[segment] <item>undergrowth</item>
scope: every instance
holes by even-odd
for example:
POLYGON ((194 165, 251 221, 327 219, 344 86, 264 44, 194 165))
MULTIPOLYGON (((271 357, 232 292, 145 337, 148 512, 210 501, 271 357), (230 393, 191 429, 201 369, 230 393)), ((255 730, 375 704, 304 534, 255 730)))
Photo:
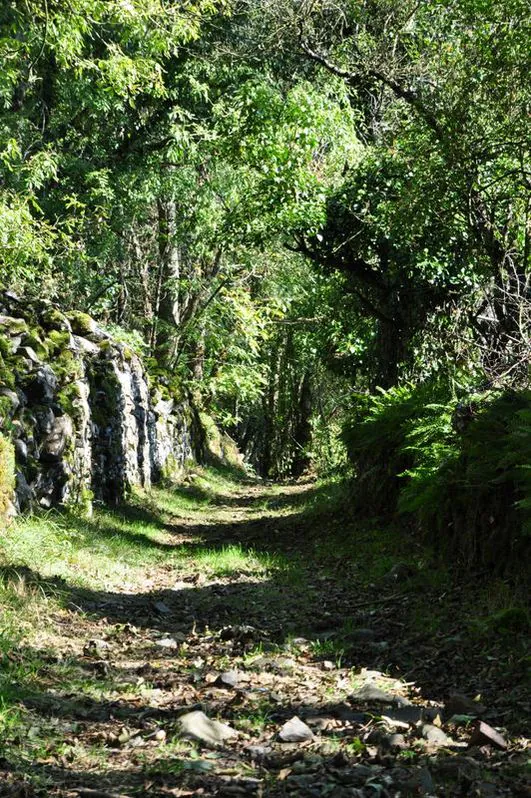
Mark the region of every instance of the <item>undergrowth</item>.
POLYGON ((526 580, 531 524, 531 391, 491 391, 476 393, 463 389, 457 394, 452 386, 442 381, 417 386, 406 385, 389 390, 369 399, 362 397, 357 411, 344 431, 344 438, 357 474, 356 509, 369 515, 382 514, 401 515, 405 522, 423 531, 428 541, 449 561, 457 559, 461 566, 514 574, 515 578, 526 580))

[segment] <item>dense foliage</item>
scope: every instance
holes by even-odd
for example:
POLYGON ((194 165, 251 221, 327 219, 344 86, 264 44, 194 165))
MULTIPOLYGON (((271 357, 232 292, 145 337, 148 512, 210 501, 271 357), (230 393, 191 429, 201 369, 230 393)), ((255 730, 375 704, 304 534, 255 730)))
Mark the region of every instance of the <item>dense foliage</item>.
POLYGON ((437 381, 419 385, 405 384, 370 398, 345 427, 344 436, 350 456, 359 475, 356 491, 358 512, 397 514, 423 532, 441 552, 468 566, 479 565, 503 571, 508 562, 513 566, 524 563, 530 528, 531 490, 530 474, 531 448, 531 396, 529 391, 490 391, 478 394, 462 388, 456 393, 447 382, 437 381))
MULTIPOLYGON (((347 413, 362 419, 348 445, 364 480, 384 470, 393 484, 375 480, 374 509, 379 508, 378 492, 408 511, 439 514, 444 520, 451 491, 475 478, 484 485, 512 483, 505 502, 526 501, 525 452, 516 447, 527 437, 526 394, 503 394, 527 386, 529 369, 531 214, 529 8, 525 0, 458 0, 454 2, 399 0, 233 2, 154 0, 11 1, 0 9, 0 278, 6 288, 92 314, 143 354, 154 376, 172 386, 183 386, 235 437, 262 475, 299 475, 313 463, 329 470, 344 466, 336 435, 347 413), (453 427, 456 401, 472 407, 480 393, 480 415, 463 438, 453 427), (501 424, 500 464, 488 460, 477 448, 501 424), (367 395, 379 388, 392 390, 368 402, 367 395)), ((463 518, 480 500, 464 493, 451 509, 463 505, 463 518)))

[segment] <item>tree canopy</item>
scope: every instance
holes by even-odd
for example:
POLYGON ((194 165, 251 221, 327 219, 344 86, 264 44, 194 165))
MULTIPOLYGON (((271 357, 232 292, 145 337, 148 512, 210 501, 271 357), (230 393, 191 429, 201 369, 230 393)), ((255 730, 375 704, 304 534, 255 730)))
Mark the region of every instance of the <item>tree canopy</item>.
POLYGON ((0 265, 2 282, 13 290, 90 312, 141 350, 156 374, 191 385, 197 399, 249 447, 264 474, 297 471, 312 458, 312 446, 353 387, 361 391, 465 371, 473 384, 514 384, 527 378, 530 234, 529 13, 524 1, 458 0, 452 3, 375 0, 312 3, 143 0, 12 1, 0 11, 0 265))

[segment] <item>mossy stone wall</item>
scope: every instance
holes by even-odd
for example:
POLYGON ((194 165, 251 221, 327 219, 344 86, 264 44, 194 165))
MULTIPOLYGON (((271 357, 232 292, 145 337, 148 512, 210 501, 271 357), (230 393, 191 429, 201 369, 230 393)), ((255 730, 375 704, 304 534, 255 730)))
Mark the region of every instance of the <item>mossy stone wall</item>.
POLYGON ((202 447, 196 443, 202 438, 193 421, 196 417, 181 387, 174 391, 160 385, 156 377, 149 378, 142 360, 127 346, 115 340, 89 316, 79 312, 66 314, 46 302, 26 303, 10 294, 0 292, 0 429, 11 442, 15 458, 16 489, 15 504, 18 510, 39 506, 45 508, 63 504, 89 514, 93 498, 109 503, 120 502, 133 486, 147 487, 162 476, 177 478, 202 447))

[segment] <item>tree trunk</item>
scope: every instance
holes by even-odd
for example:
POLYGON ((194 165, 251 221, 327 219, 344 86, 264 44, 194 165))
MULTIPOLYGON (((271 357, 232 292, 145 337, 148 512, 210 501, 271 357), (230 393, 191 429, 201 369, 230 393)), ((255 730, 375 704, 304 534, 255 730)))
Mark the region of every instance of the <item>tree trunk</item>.
POLYGON ((375 363, 371 380, 371 392, 378 388, 387 389, 397 384, 399 377, 400 365, 404 358, 405 350, 403 333, 398 323, 394 321, 386 321, 379 319, 377 323, 377 332, 375 342, 375 363))
POLYGON ((176 222, 177 210, 175 200, 168 198, 159 198, 158 203, 158 229, 160 292, 157 310, 157 321, 156 354, 161 364, 168 365, 171 361, 178 345, 178 333, 180 325, 179 281, 180 277, 180 252, 176 237, 177 226, 176 222))
POLYGON ((296 477, 301 476, 308 467, 310 463, 310 458, 307 451, 307 448, 311 441, 312 433, 310 421, 312 410, 312 402, 311 379, 309 372, 305 372, 300 387, 298 405, 298 417, 296 426, 294 432, 294 441, 297 449, 292 466, 292 475, 296 477))

